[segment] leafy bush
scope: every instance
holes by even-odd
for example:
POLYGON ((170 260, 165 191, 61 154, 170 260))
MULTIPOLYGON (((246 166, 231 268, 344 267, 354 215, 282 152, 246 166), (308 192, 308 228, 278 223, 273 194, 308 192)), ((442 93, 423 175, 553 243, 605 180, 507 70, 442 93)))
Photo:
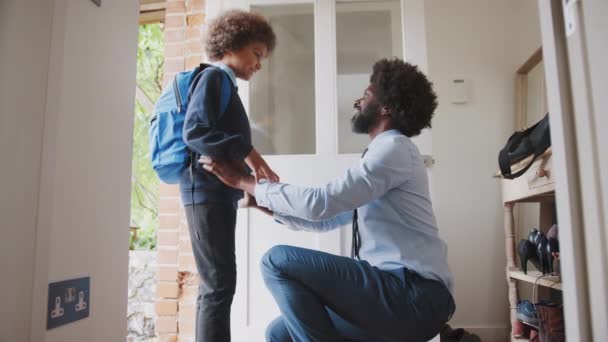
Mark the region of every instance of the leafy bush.
POLYGON ((162 92, 162 81, 164 38, 164 33, 161 24, 140 25, 137 55, 137 85, 139 89, 134 112, 134 132, 132 172, 131 207, 131 220, 132 226, 140 227, 135 241, 130 241, 130 248, 140 250, 154 250, 156 246, 156 232, 158 228, 158 195, 159 181, 151 166, 149 155, 148 136, 149 122, 153 115, 151 105, 156 102, 162 92))

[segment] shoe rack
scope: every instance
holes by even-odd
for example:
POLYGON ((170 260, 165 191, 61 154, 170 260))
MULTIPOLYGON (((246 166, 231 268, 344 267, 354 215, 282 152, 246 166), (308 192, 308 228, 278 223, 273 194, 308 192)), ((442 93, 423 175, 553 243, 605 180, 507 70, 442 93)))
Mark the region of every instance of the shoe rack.
MULTIPOLYGON (((518 231, 516 216, 517 206, 523 203, 539 203, 538 222, 538 229, 546 234, 548 230, 554 223, 555 211, 555 186, 552 162, 552 152, 550 147, 542 156, 537 159, 529 170, 521 176, 512 180, 501 178, 502 200, 504 211, 504 224, 506 259, 506 278, 508 285, 508 291, 510 314, 510 320, 512 332, 511 341, 527 341, 528 339, 519 337, 521 324, 517 318, 517 304, 519 299, 519 286, 523 283, 535 284, 540 289, 536 292, 541 296, 551 296, 554 292, 549 289, 562 291, 560 276, 544 275, 529 264, 527 275, 520 269, 516 249, 516 245, 521 235, 518 231)), ((542 62, 542 49, 538 48, 521 66, 516 72, 516 122, 518 129, 526 129, 526 116, 532 108, 546 113, 546 101, 542 99, 537 99, 536 103, 540 102, 541 106, 531 106, 529 97, 536 95, 544 96, 544 91, 529 91, 528 86, 528 77, 530 72, 542 62)), ((518 171, 528 164, 532 158, 531 156, 511 166, 512 173, 518 171)), ((500 171, 495 175, 500 179, 500 171)), ((525 230, 533 227, 520 227, 525 230)))

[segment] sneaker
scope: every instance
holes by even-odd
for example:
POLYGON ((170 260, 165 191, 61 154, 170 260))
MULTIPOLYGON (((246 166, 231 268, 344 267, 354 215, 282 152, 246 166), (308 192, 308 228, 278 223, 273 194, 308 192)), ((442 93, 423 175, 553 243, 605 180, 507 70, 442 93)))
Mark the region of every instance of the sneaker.
POLYGON ((517 318, 523 321, 523 322, 531 324, 536 326, 538 323, 538 318, 536 310, 534 306, 529 300, 523 300, 518 303, 517 308, 517 318))

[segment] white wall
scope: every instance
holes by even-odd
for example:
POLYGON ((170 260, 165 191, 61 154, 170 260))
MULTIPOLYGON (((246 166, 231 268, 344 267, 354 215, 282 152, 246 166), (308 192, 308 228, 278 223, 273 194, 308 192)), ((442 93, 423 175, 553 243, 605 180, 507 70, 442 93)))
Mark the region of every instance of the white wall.
POLYGON ((132 135, 136 58, 138 1, 104 0, 101 9, 84 0, 42 1, 4 0, 0 12, 2 16, 2 44, 1 141, 0 148, 3 164, 0 180, 2 187, 1 287, 3 304, 0 313, 0 341, 118 341, 126 339, 126 325, 129 209, 132 135), (46 332, 46 310, 48 282, 91 276, 90 318, 46 332))
POLYGON ((439 97, 439 106, 433 121, 433 153, 436 160, 433 173, 434 183, 434 205, 440 229, 449 246, 449 262, 455 277, 455 292, 457 311, 451 322, 452 326, 468 328, 479 333, 484 341, 505 341, 509 332, 507 286, 505 278, 505 254, 502 207, 499 181, 491 177, 497 169, 498 152, 514 128, 514 75, 517 68, 540 44, 535 2, 526 0, 462 0, 451 2, 439 0, 427 0, 425 4, 426 18, 429 73, 439 97), (469 103, 462 105, 451 104, 449 100, 449 84, 453 78, 463 78, 471 81, 471 97, 469 103))
POLYGON ((39 181, 42 134, 50 37, 50 6, 47 0, 27 0, 11 1, 1 0, 0 5, 0 154, 1 161, 0 176, 0 304, 0 341, 28 341, 31 310, 31 295, 33 280, 35 230, 39 181))

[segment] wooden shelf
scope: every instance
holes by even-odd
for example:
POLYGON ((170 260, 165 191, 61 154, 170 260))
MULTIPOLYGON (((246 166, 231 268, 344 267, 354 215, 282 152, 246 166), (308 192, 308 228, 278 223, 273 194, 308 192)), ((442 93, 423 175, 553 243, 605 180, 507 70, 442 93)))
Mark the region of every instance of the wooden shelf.
POLYGON ((547 287, 558 290, 562 290, 561 278, 558 276, 551 276, 547 275, 539 279, 538 278, 543 275, 538 271, 528 271, 528 274, 524 274, 521 270, 509 271, 509 277, 517 280, 539 285, 540 286, 547 287))
POLYGON ((529 341, 529 339, 528 338, 518 337, 511 336, 511 341, 514 342, 518 342, 529 341))

